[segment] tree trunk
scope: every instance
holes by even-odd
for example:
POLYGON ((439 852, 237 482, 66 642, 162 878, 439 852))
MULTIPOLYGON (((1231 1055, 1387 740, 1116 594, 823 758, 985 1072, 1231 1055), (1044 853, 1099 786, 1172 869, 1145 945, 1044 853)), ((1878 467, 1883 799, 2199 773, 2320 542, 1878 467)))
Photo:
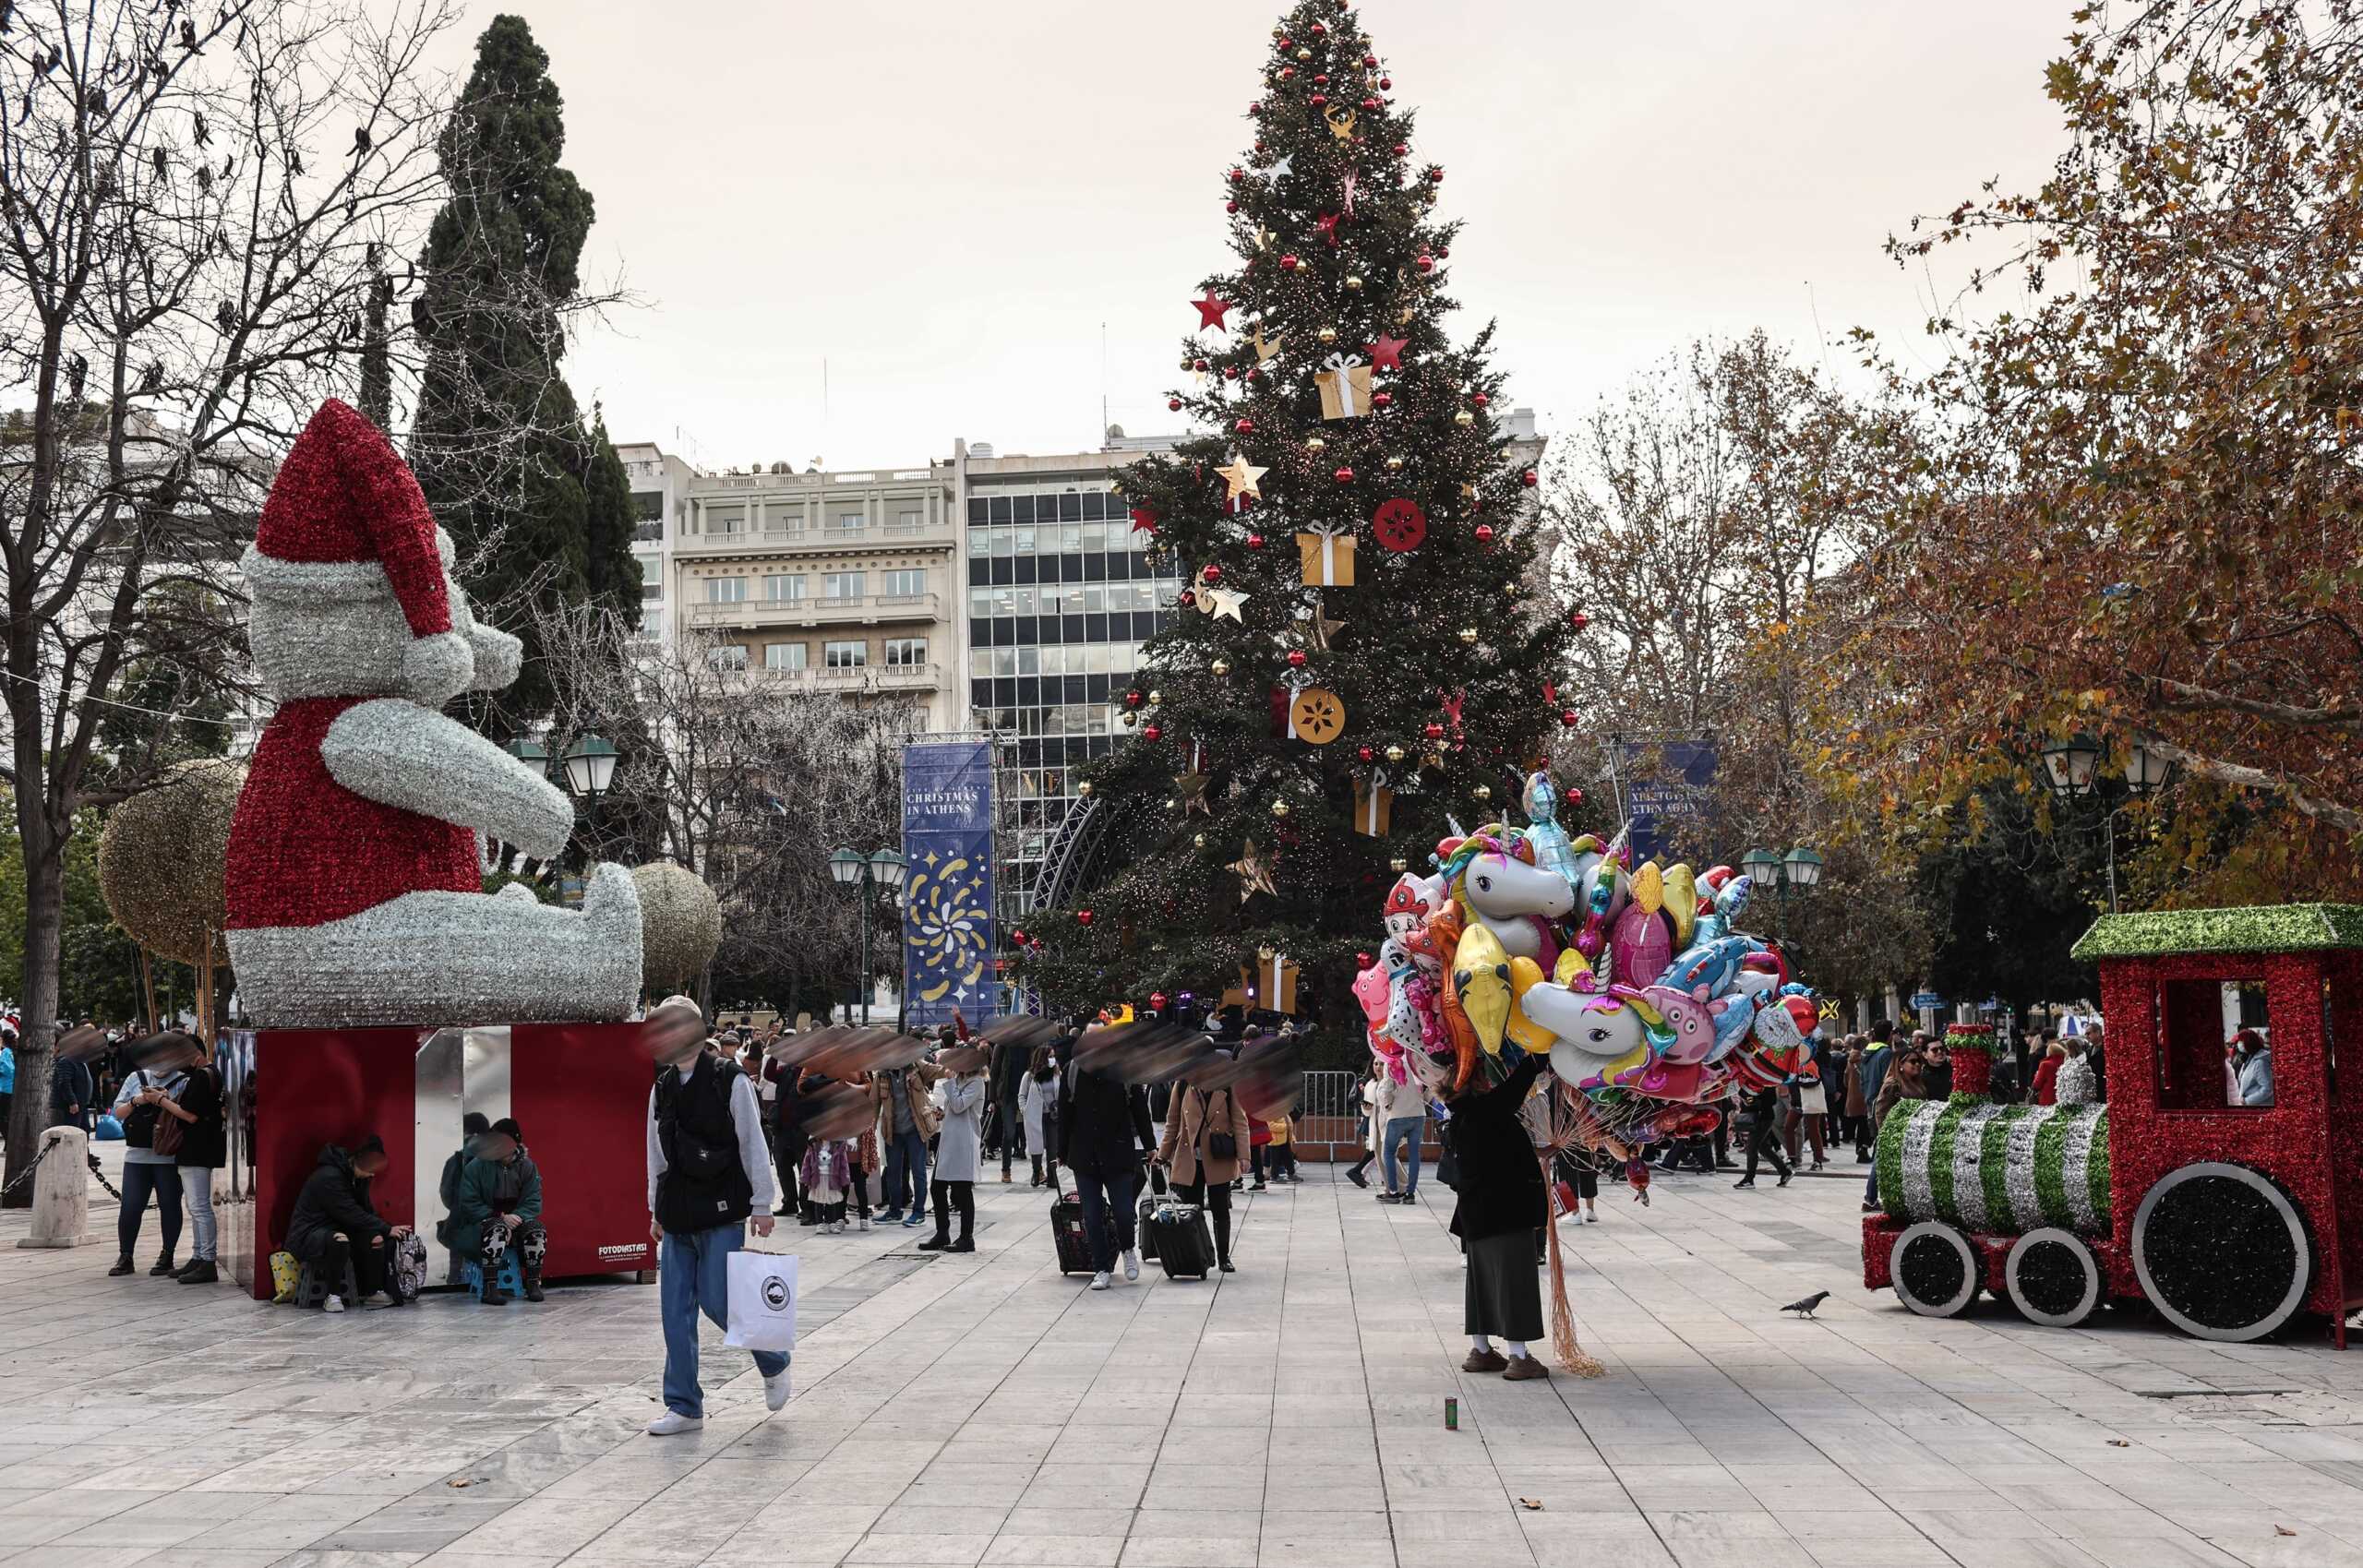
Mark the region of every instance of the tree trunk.
POLYGON ((63 844, 49 833, 44 820, 23 793, 18 794, 18 817, 27 881, 20 1036, 16 1048, 15 1087, 7 1134, 6 1160, 0 1185, 9 1190, 0 1207, 30 1207, 33 1184, 14 1185, 39 1155, 41 1134, 51 1125, 50 1095, 52 1055, 59 1001, 59 975, 63 887, 63 844))

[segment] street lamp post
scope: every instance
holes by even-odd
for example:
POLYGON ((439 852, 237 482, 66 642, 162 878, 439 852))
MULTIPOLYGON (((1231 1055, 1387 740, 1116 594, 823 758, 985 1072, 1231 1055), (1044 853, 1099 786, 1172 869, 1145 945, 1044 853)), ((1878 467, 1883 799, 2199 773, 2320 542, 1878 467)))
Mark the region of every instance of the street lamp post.
MULTIPOLYGON (((2117 820, 2141 801, 2165 787, 2171 774, 2171 763, 2139 738, 2131 745, 2125 781, 2129 798, 2108 812, 2103 826, 2106 841, 2106 872, 2110 913, 2120 913, 2115 858, 2117 820)), ((2104 752, 2099 740, 2081 733, 2067 740, 2055 742, 2041 748, 2045 780, 2056 796, 2068 800, 2087 799, 2096 792, 2100 780, 2098 766, 2104 752)))
POLYGON ((869 1024, 871 992, 870 920, 876 892, 881 886, 892 892, 901 887, 906 874, 906 865, 900 854, 882 849, 867 856, 852 849, 841 847, 831 854, 828 861, 833 880, 841 887, 858 887, 858 922, 860 933, 862 1023, 869 1024))
POLYGON ((1819 883, 1826 865, 1821 856, 1809 847, 1794 846, 1783 856, 1763 849, 1752 849, 1742 859, 1740 868, 1758 884, 1770 883, 1777 891, 1776 920, 1779 937, 1786 943, 1785 909, 1792 885, 1808 892, 1819 883))

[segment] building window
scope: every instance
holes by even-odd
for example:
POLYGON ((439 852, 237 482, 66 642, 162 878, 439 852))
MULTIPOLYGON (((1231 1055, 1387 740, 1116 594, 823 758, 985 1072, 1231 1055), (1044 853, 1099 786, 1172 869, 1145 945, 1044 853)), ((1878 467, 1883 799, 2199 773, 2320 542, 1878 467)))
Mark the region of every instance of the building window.
POLYGON ((634 491, 631 496, 632 516, 636 522, 662 522, 664 508, 664 493, 660 490, 648 491, 634 491))
POLYGON ((790 503, 765 507, 764 512, 764 531, 767 535, 792 535, 803 532, 803 512, 800 505, 790 503))
POLYGON ((804 671, 808 666, 808 645, 800 641, 786 643, 771 643, 765 649, 764 668, 773 671, 804 671))
POLYGON ((904 510, 899 513, 894 526, 896 532, 906 534, 915 534, 922 531, 924 524, 924 513, 918 510, 904 510))
POLYGON ((927 574, 925 569, 905 569, 887 571, 883 575, 882 592, 883 596, 917 598, 926 593, 927 574))
POLYGON ((745 519, 745 508, 741 506, 710 507, 704 510, 705 531, 708 534, 735 535, 742 532, 745 519))
POLYGON ((923 665, 927 663, 927 640, 924 637, 889 638, 885 644, 885 663, 888 667, 912 667, 923 665))
POLYGON ((642 521, 634 522, 633 538, 634 543, 660 543, 664 537, 664 525, 661 519, 654 521, 642 521))
POLYGON ((823 600, 834 603, 846 603, 859 600, 865 592, 865 574, 861 572, 835 572, 823 574, 823 600))
POLYGON ((764 579, 765 599, 776 603, 802 603, 806 592, 806 577, 802 574, 767 574, 764 579))
POLYGON ((858 533, 863 529, 866 521, 865 514, 860 512, 844 512, 836 515, 833 521, 833 531, 839 533, 858 533))
POLYGON ((661 581, 649 581, 642 583, 642 594, 643 604, 662 603, 664 595, 661 581))
POLYGON ((744 671, 749 665, 749 648, 741 644, 724 644, 709 650, 708 658, 714 668, 723 671, 744 671))
POLYGON ((866 640, 830 640, 824 644, 824 667, 831 669, 852 669, 868 667, 868 645, 866 640))
POLYGON ((735 604, 744 602, 747 596, 747 580, 742 577, 719 577, 706 579, 707 602, 714 604, 735 604))

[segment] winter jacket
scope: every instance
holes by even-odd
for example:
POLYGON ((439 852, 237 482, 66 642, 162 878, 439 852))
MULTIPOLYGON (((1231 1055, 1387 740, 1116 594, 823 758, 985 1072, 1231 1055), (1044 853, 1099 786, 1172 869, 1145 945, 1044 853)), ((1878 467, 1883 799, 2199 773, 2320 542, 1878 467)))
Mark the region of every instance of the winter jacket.
POLYGON ((390 1234, 392 1227, 376 1215, 370 1202, 370 1180, 355 1173, 352 1155, 341 1146, 330 1145, 322 1151, 318 1163, 300 1191, 288 1224, 284 1248, 301 1260, 315 1260, 333 1234, 343 1233, 355 1246, 366 1245, 371 1237, 390 1234))
POLYGON ((1158 1153, 1178 1185, 1193 1186, 1203 1179, 1224 1185, 1236 1179, 1252 1134, 1246 1112, 1229 1089, 1218 1089, 1210 1094, 1186 1088, 1176 1095, 1173 1112, 1167 1120, 1158 1153), (1232 1155, 1218 1159, 1208 1152, 1207 1138, 1213 1132, 1228 1132, 1234 1140, 1232 1155))
POLYGON ((475 1139, 464 1136, 462 1146, 448 1156, 438 1179, 438 1194, 444 1216, 436 1227, 437 1241, 447 1247, 452 1246, 454 1221, 452 1215, 458 1201, 458 1189, 461 1177, 473 1155, 475 1139))
POLYGON ((1081 1175, 1113 1177, 1134 1172, 1141 1155, 1155 1149, 1156 1143, 1144 1088, 1127 1085, 1110 1074, 1083 1069, 1071 1061, 1062 1068, 1058 1117, 1061 1163, 1081 1175))
POLYGON ((2035 1068, 2032 1083, 2031 1103, 2039 1106, 2056 1105, 2057 1081, 2064 1059, 2047 1053, 2035 1068))
POLYGON ((1860 1060, 1859 1071, 1862 1082, 1862 1096, 1866 1107, 1876 1109, 1889 1069, 1894 1059, 1894 1047, 1874 1042, 1865 1047, 1860 1060))
POLYGON ((89 1130, 96 1094, 94 1080, 88 1065, 78 1059, 53 1056, 50 1093, 52 1112, 58 1124, 71 1124, 89 1130), (79 1107, 78 1111, 69 1111, 69 1107, 79 1107))
POLYGON ((463 1258, 478 1255, 483 1243, 485 1227, 496 1216, 506 1216, 520 1227, 539 1219, 543 1207, 542 1182, 536 1167, 521 1143, 513 1158, 500 1162, 471 1156, 459 1178, 451 1215, 450 1247, 463 1258))
POLYGON ((1900 1101, 1905 1099, 1923 1099, 1927 1097, 1925 1085, 1919 1089, 1908 1089, 1904 1076, 1900 1073, 1888 1076, 1882 1083, 1871 1115, 1875 1131, 1883 1124, 1889 1110, 1900 1101))
MULTIPOLYGON (((923 1060, 903 1071, 903 1083, 914 1126, 922 1141, 936 1137, 940 1119, 930 1095, 931 1086, 945 1075, 940 1068, 923 1060)), ((895 1136, 895 1116, 889 1073, 882 1071, 871 1074, 870 1095, 877 1119, 877 1132, 882 1146, 895 1136)))
POLYGON ((176 1166, 185 1169, 222 1167, 227 1161, 222 1082, 216 1071, 209 1065, 192 1068, 174 1102, 196 1119, 182 1125, 182 1144, 170 1157, 176 1166))
POLYGON ((2237 1071, 2238 1104, 2247 1107, 2273 1107, 2275 1102, 2271 1053, 2268 1049, 2251 1052, 2239 1061, 2237 1071))
POLYGON ((1547 1223, 1546 1191, 1538 1156, 1518 1113, 1548 1059, 1539 1052, 1524 1057, 1506 1081, 1492 1089, 1464 1092, 1451 1100, 1444 1134, 1457 1164, 1455 1186, 1457 1199, 1450 1231, 1466 1242, 1536 1229, 1547 1223))
POLYGON ((1026 1148, 1038 1157, 1048 1151, 1045 1119, 1050 1101, 1055 1097, 1056 1075, 1039 1080, 1029 1071, 1021 1081, 1019 1087, 1019 1102, 1025 1128, 1026 1148))
POLYGON ((978 1180, 981 1157, 981 1123, 987 1091, 987 1078, 982 1073, 947 1078, 943 1084, 943 1112, 939 1128, 939 1143, 931 1171, 932 1179, 947 1182, 978 1180))

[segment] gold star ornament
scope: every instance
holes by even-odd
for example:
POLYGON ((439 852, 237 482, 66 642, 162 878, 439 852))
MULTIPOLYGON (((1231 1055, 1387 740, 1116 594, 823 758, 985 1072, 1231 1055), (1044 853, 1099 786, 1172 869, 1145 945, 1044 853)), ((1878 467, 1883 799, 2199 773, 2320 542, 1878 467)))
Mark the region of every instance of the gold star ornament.
POLYGON ((1211 814, 1206 796, 1210 780, 1208 774, 1202 771, 1177 774, 1174 779, 1177 796, 1183 805, 1184 814, 1211 814))
POLYGON ((1267 467, 1252 465, 1241 455, 1234 454, 1230 463, 1215 471, 1225 480, 1229 489, 1228 499, 1235 501, 1244 497, 1261 497, 1260 479, 1268 471, 1267 467))
POLYGON ((1226 868, 1241 878, 1241 903, 1244 903, 1258 892, 1277 896, 1277 889, 1256 846, 1252 840, 1244 843, 1242 857, 1226 868))

